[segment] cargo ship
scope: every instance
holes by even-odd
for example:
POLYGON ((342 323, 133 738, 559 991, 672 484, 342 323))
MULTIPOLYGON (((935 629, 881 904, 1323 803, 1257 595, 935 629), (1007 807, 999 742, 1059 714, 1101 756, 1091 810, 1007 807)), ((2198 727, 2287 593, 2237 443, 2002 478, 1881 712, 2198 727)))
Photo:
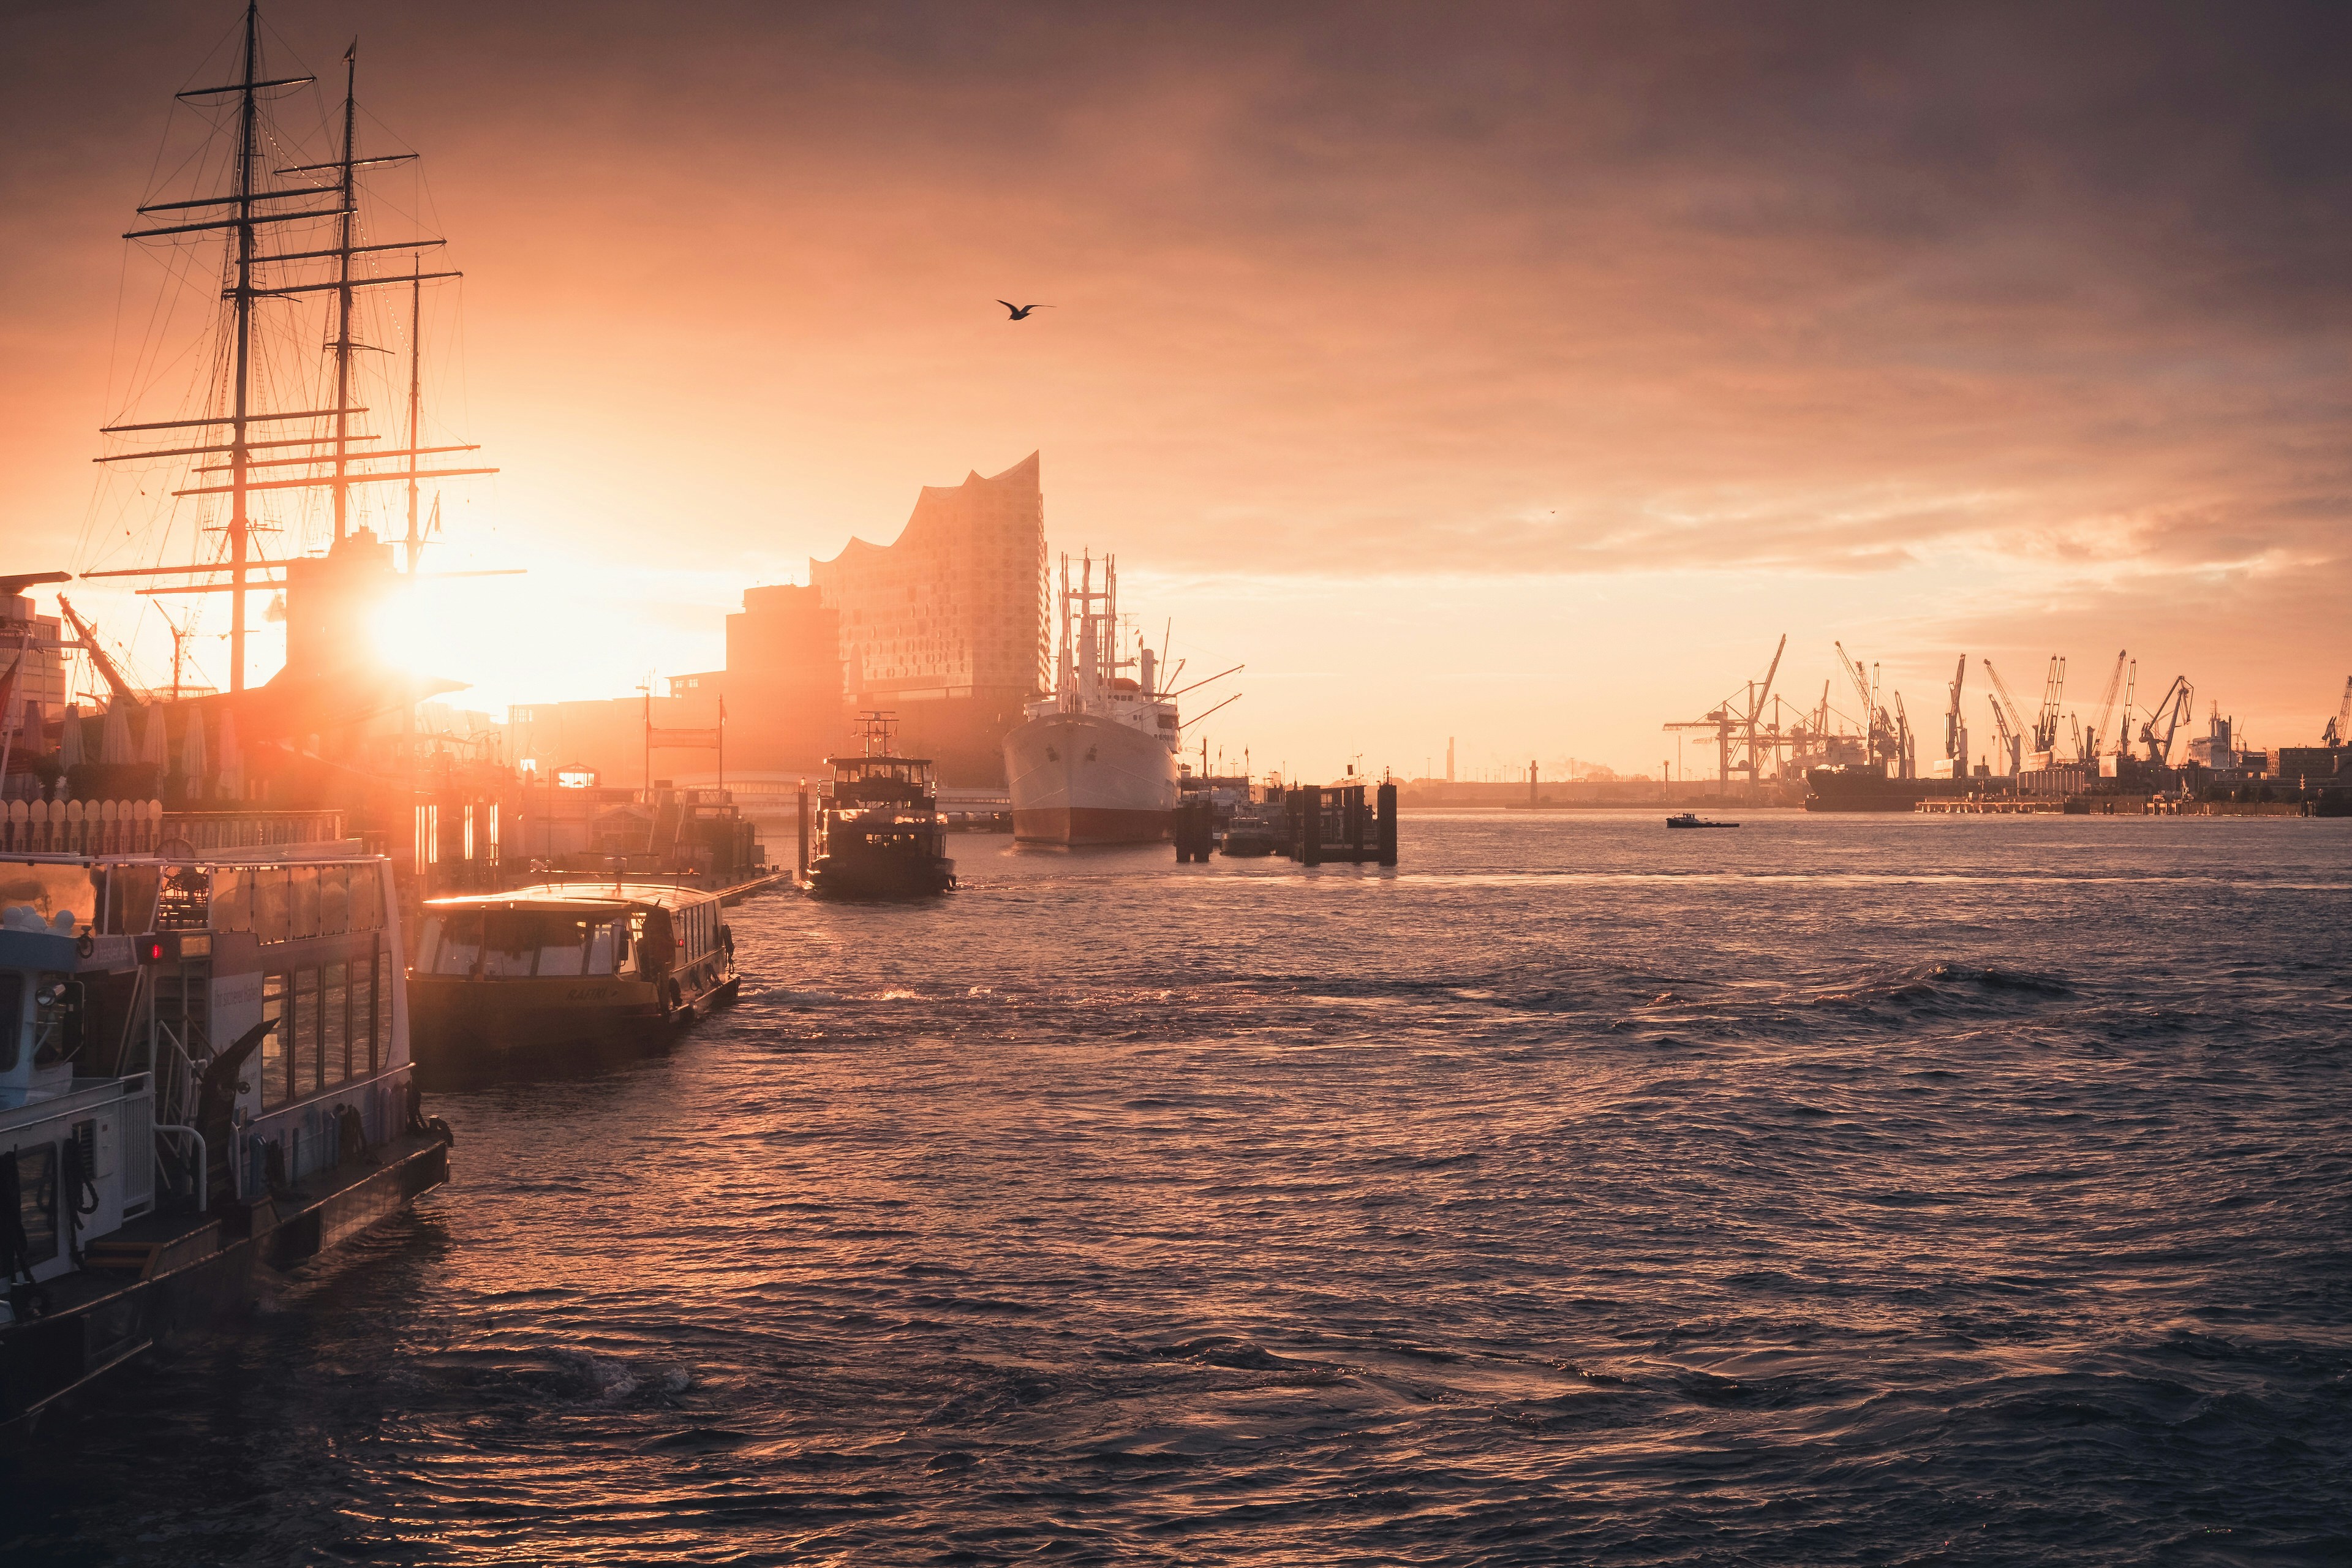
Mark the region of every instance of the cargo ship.
POLYGON ((1171 838, 1178 794, 1181 727, 1174 694, 1158 689, 1159 662, 1150 647, 1139 647, 1132 658, 1122 657, 1114 558, 1100 563, 1102 588, 1094 587, 1096 562, 1083 556, 1075 587, 1067 555, 1061 562, 1061 626, 1054 693, 1026 706, 1024 721, 1006 734, 1003 746, 1016 842, 1079 846, 1166 842, 1171 838))

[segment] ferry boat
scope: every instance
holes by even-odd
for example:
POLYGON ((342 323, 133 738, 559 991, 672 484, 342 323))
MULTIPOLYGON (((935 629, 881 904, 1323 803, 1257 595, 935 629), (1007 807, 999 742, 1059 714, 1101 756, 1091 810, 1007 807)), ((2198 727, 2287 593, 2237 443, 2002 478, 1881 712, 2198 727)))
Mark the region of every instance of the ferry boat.
POLYGON ((256 1268, 287 1269, 356 1234, 448 1178, 448 1129, 422 1118, 412 1074, 399 917, 388 862, 344 841, 243 848, 203 856, 0 854, 0 1435, 22 1435, 61 1397, 250 1300, 256 1268))
POLYGON ((1073 588, 1067 556, 1061 561, 1061 631, 1055 692, 1026 706, 1024 721, 1007 733, 1003 744, 1016 841, 1071 846, 1165 842, 1171 837, 1179 790, 1180 718, 1174 692, 1160 690, 1158 659, 1148 646, 1126 658, 1120 649, 1115 558, 1105 558, 1102 589, 1095 589, 1091 556, 1082 559, 1079 584, 1073 588))
POLYGON ((1670 815, 1665 820, 1666 826, 1674 829, 1736 828, 1741 826, 1736 822, 1725 822, 1703 818, 1691 811, 1670 815))
POLYGON ((878 710, 864 714, 865 752, 857 756, 827 759, 832 773, 818 813, 816 854, 810 868, 812 889, 823 894, 856 897, 924 896, 954 888, 954 862, 945 855, 946 819, 939 810, 930 759, 899 757, 890 752, 891 715, 878 710))
POLYGON ((418 1061, 428 1072, 464 1075, 499 1067, 517 1058, 577 1052, 617 1045, 655 1044, 739 993, 732 939, 719 895, 684 887, 619 880, 609 884, 547 883, 499 893, 436 899, 422 905, 411 980, 418 1061))

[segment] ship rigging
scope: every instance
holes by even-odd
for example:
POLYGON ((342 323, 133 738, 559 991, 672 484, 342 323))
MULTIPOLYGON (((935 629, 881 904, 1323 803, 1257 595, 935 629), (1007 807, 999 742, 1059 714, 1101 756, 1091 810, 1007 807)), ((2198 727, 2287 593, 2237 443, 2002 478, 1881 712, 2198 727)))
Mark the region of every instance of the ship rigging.
MULTIPOLYGON (((161 464, 185 471, 168 499, 197 501, 197 537, 221 535, 217 558, 83 572, 85 578, 196 578, 136 589, 142 595, 227 594, 230 603, 228 691, 243 691, 249 673, 249 594, 287 588, 300 548, 261 553, 262 535, 285 531, 275 502, 327 500, 330 558, 364 530, 354 522, 358 488, 394 484, 404 489, 404 570, 414 578, 433 527, 422 510, 425 486, 499 471, 490 466, 423 466, 419 460, 478 450, 473 442, 428 440, 425 421, 425 285, 461 279, 458 269, 423 269, 422 256, 446 244, 439 236, 373 239, 364 174, 417 163, 415 152, 362 153, 359 142, 356 41, 343 55, 344 92, 329 159, 278 161, 297 142, 271 111, 274 104, 316 82, 310 74, 269 75, 257 3, 247 5, 236 81, 177 93, 231 140, 226 191, 142 202, 137 212, 164 221, 124 234, 131 244, 179 252, 225 240, 215 349, 177 417, 143 420, 127 412, 101 428, 108 437, 140 437, 135 449, 110 451, 93 460, 104 465, 161 464), (285 367, 287 345, 299 342, 299 306, 323 296, 327 306, 323 384, 306 391, 285 367), (406 359, 404 390, 388 363, 380 379, 403 405, 398 445, 382 447, 362 385, 362 354, 406 359), (362 336, 365 309, 376 290, 406 290, 405 312, 376 312, 386 337, 406 326, 405 356, 362 336), (375 258, 406 254, 406 269, 374 271, 375 258), (215 498, 226 498, 226 520, 206 526, 215 498)), ((133 400, 167 373, 166 345, 150 341, 132 373, 133 400)), ((165 257, 168 292, 187 271, 184 256, 165 257)), ((207 165, 201 151, 183 167, 207 165)))

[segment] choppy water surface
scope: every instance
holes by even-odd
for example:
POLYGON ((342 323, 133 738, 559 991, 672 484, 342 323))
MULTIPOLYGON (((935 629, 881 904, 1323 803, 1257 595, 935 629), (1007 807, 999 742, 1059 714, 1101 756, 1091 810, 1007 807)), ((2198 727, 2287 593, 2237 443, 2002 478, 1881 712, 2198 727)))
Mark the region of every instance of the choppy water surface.
POLYGON ((2352 822, 1754 817, 1738 833, 1673 834, 1641 816, 1407 818, 1403 870, 1173 864, 1170 852, 1009 853, 1001 838, 960 841, 968 888, 930 909, 843 908, 772 896, 735 910, 746 997, 666 1057, 585 1077, 439 1097, 458 1134, 457 1184, 279 1293, 245 1339, 110 1391, 56 1429, 0 1514, 0 1556, 12 1563, 1006 1561, 2292 1563, 2352 1558, 2352 822))

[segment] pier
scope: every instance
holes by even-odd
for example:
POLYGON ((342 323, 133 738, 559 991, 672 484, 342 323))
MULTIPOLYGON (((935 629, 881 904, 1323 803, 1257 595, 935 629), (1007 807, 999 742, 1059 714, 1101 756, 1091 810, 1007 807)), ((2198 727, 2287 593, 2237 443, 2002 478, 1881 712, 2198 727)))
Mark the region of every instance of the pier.
POLYGON ((1398 863, 1397 784, 1385 781, 1375 787, 1361 783, 1330 786, 1298 786, 1284 791, 1284 810, 1289 832, 1288 858, 1308 868, 1326 863, 1375 863, 1391 868, 1398 863), (1375 792, 1368 806, 1367 791, 1375 792))

